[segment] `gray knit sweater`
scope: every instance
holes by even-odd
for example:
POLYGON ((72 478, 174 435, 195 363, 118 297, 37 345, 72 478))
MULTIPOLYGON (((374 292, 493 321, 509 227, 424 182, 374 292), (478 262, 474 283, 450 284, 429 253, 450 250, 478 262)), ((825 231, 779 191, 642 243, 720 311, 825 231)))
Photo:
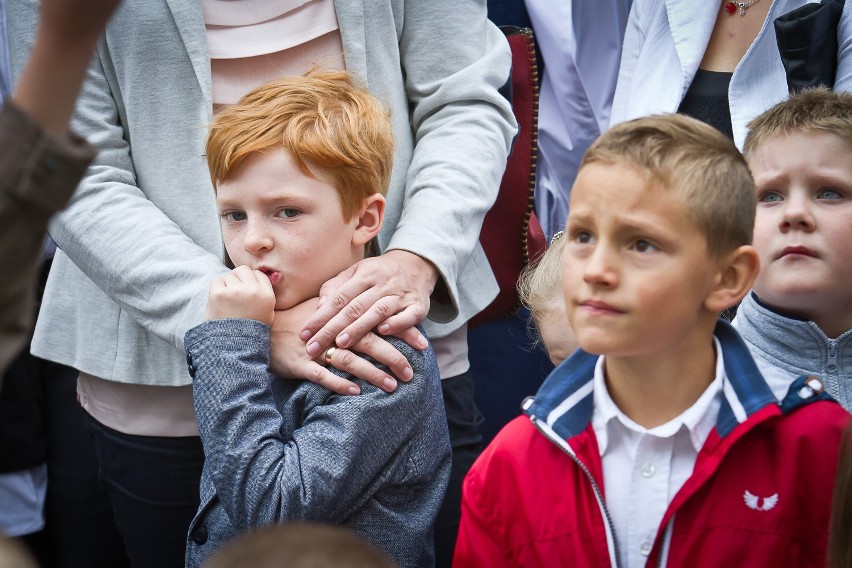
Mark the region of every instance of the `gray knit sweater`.
POLYGON ((785 395, 790 383, 801 374, 817 374, 824 380, 827 392, 847 410, 852 412, 852 329, 834 339, 828 338, 815 322, 794 319, 777 313, 760 303, 752 293, 747 296, 740 306, 733 324, 745 341, 765 378, 779 399, 785 395))

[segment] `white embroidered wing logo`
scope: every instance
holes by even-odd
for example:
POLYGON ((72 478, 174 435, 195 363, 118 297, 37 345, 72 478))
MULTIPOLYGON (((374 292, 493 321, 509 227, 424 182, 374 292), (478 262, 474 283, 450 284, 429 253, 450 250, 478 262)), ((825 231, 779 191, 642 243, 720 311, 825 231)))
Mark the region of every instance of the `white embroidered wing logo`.
POLYGON ((761 498, 751 493, 747 489, 744 493, 743 498, 746 506, 753 510, 762 511, 768 511, 772 509, 777 505, 779 498, 777 493, 763 499, 763 503, 761 507, 760 502, 761 498))

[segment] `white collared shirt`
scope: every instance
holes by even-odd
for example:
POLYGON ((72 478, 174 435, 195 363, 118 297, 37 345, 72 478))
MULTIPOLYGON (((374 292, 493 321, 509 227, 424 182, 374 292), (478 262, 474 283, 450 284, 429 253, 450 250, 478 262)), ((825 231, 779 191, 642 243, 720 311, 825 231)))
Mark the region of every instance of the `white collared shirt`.
POLYGON ((666 423, 651 429, 646 429, 627 417, 615 404, 608 393, 604 377, 604 357, 598 358, 593 381, 594 405, 592 424, 597 439, 602 460, 605 500, 613 523, 618 544, 620 565, 627 567, 644 566, 665 512, 674 497, 692 473, 697 455, 715 425, 721 404, 723 383, 726 379, 723 358, 718 340, 714 337, 716 360, 715 378, 695 403, 680 415, 666 423))

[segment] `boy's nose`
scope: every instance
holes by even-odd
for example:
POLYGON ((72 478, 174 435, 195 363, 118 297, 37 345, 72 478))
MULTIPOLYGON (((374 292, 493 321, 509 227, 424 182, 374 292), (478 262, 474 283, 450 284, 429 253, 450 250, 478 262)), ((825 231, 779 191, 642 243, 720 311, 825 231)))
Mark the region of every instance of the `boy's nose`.
POLYGON ((587 284, 594 285, 613 286, 617 281, 617 274, 615 258, 615 253, 601 244, 598 244, 587 259, 587 262, 584 273, 584 280, 587 284))
POLYGON ((791 195, 786 202, 783 212, 781 222, 781 230, 786 231, 794 229, 798 230, 811 231, 815 228, 815 220, 812 209, 812 204, 806 196, 802 195, 791 195))
POLYGON ((255 254, 261 251, 271 249, 273 245, 273 241, 268 230, 268 224, 259 220, 254 222, 249 222, 244 241, 244 247, 247 252, 255 254))

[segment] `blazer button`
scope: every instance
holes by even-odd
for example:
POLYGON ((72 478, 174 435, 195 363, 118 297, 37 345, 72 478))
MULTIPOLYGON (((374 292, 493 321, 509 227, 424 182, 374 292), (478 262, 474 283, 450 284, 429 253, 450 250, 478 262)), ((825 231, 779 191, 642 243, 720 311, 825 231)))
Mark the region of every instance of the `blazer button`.
POLYGON ((208 539, 208 532, 204 526, 200 526, 195 529, 192 534, 192 539, 195 544, 200 546, 206 543, 208 539))
POLYGON ((192 365, 193 359, 192 361, 192 357, 190 353, 187 353, 186 357, 186 361, 187 365, 192 365))
POLYGON ((189 375, 193 378, 195 378, 196 372, 196 368, 191 364, 188 365, 188 369, 189 375))

